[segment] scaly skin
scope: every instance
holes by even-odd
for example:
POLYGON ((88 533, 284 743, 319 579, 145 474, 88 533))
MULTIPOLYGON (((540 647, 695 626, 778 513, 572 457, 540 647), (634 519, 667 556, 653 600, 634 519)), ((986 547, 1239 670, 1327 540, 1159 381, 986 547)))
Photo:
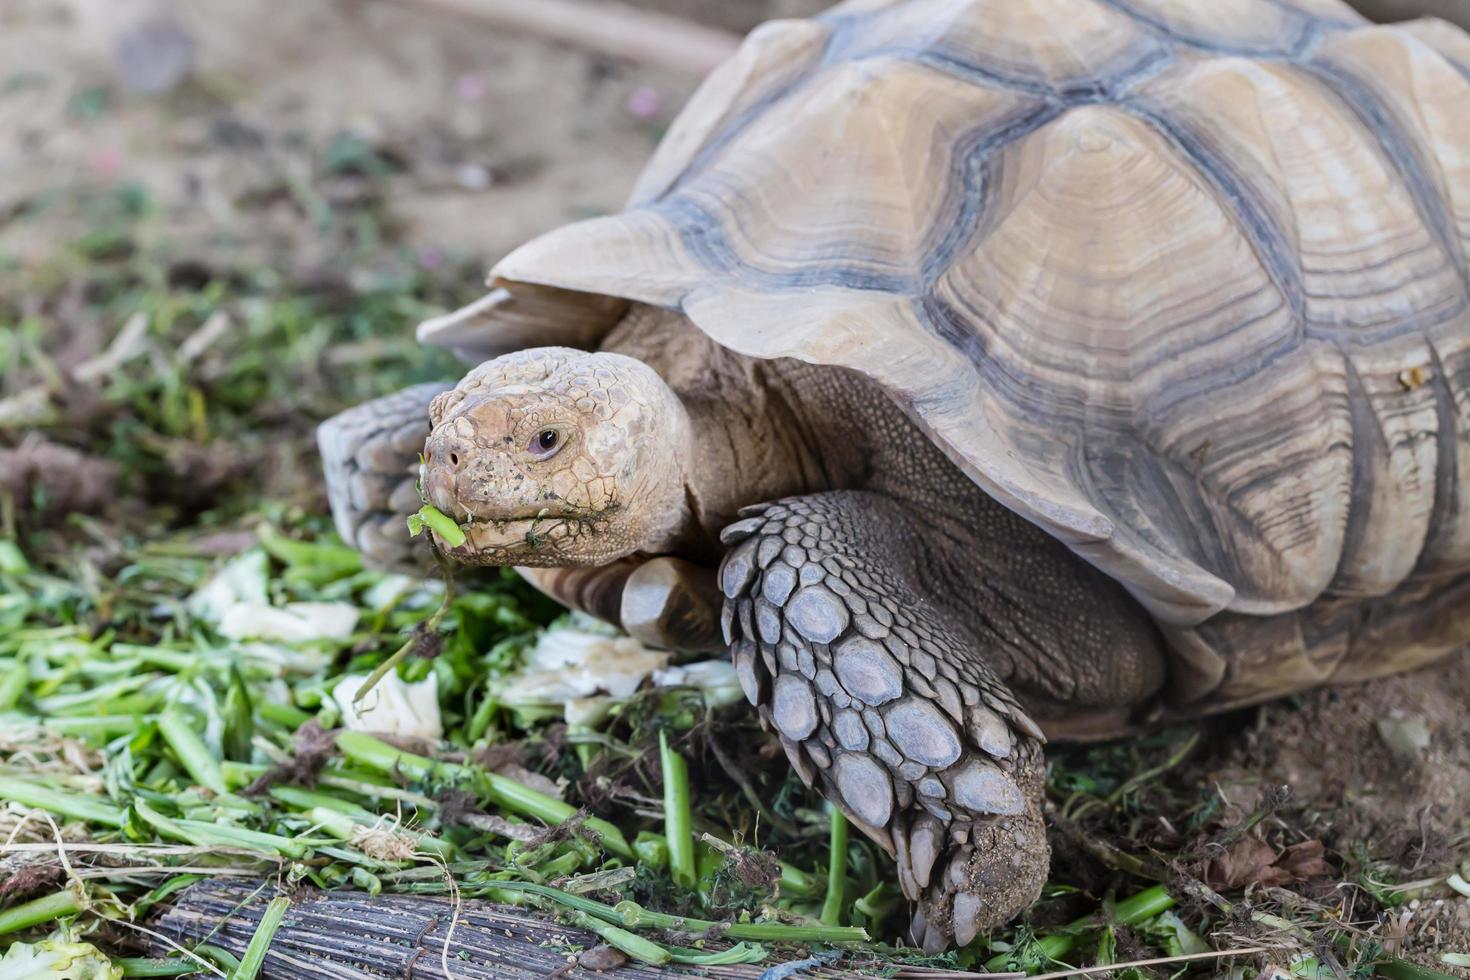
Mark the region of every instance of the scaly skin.
POLYGON ((637 306, 595 354, 555 348, 519 352, 483 364, 433 404, 424 489, 438 508, 468 523, 468 542, 450 553, 470 563, 543 566, 543 582, 607 610, 635 591, 644 625, 705 621, 676 610, 710 608, 704 596, 673 600, 703 588, 696 570, 722 561, 723 634, 748 695, 804 780, 818 787, 897 860, 903 892, 919 904, 913 938, 932 951, 1004 922, 1033 902, 1047 873, 1048 851, 1040 811, 1043 727, 1062 715, 1115 726, 1156 693, 1163 680, 1162 645, 1149 619, 1116 583, 1078 559, 1058 542, 988 498, 873 384, 837 369, 746 359, 719 347, 677 315, 637 306), (688 558, 631 586, 651 555, 688 558), (554 431, 554 452, 537 441, 554 431), (670 602, 646 601, 664 587, 670 602))

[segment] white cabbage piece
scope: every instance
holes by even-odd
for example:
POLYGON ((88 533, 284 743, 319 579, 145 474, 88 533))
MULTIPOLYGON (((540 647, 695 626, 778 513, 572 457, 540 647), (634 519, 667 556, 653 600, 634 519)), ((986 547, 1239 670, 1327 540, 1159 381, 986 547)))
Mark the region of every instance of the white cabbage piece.
POLYGON ((350 638, 360 616, 360 610, 352 604, 341 602, 293 602, 276 608, 267 604, 239 603, 229 608, 218 623, 219 634, 231 639, 240 640, 247 639, 294 643, 322 640, 344 641, 350 638))
POLYGON ((423 680, 412 684, 405 683, 394 670, 387 673, 365 697, 361 704, 354 704, 353 699, 369 676, 364 674, 345 675, 332 687, 332 697, 341 711, 343 724, 348 730, 435 739, 442 738, 443 730, 435 677, 432 673, 423 680))

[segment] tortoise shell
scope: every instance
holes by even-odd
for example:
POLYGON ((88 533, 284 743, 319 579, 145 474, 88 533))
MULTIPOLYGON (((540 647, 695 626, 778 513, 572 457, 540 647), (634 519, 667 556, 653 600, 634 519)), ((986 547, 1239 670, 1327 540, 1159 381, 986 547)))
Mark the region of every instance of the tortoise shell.
POLYGON ((513 300, 481 311, 516 339, 587 345, 616 318, 607 296, 677 308, 722 345, 746 355, 846 366, 876 379, 981 487, 1126 585, 1165 627, 1185 631, 1224 610, 1259 617, 1306 608, 1316 600, 1385 596, 1410 580, 1460 577, 1470 565, 1470 243, 1470 36, 1439 20, 1374 27, 1337 0, 850 0, 816 19, 765 24, 699 90, 659 147, 624 212, 557 229, 510 254, 492 273, 513 300), (548 302, 582 312, 560 320, 534 312, 548 302))

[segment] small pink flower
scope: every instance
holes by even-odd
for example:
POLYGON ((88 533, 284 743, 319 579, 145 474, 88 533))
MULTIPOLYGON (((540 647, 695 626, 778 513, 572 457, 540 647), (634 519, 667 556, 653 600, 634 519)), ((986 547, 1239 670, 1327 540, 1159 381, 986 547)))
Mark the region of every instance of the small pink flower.
POLYGON ((662 96, 652 87, 645 84, 634 89, 629 95, 627 102, 627 109, 630 114, 641 120, 650 119, 658 114, 662 106, 662 96))
POLYGON ((433 269, 441 265, 444 259, 443 253, 435 247, 429 246, 420 249, 418 255, 420 266, 425 269, 433 269))
POLYGON ((483 98, 487 93, 488 87, 483 77, 477 73, 467 73, 460 76, 457 82, 456 89, 458 97, 465 101, 477 101, 483 98))
POLYGON ((124 163, 124 156, 120 150, 111 147, 98 149, 92 156, 90 163, 95 175, 104 180, 111 180, 117 177, 123 169, 124 163))

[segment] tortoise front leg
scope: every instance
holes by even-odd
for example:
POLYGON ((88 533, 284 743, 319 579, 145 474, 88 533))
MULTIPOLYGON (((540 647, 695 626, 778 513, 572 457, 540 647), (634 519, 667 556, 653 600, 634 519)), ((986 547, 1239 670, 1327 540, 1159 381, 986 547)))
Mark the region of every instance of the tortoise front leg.
POLYGON ((361 404, 322 422, 317 431, 330 507, 339 534, 345 542, 359 549, 370 564, 387 569, 421 572, 428 568, 428 549, 413 543, 404 519, 420 507, 417 483, 420 456, 430 429, 429 404, 436 395, 453 386, 449 383, 425 383, 361 404))
POLYGON ((806 784, 815 785, 897 861, 903 893, 919 903, 913 934, 926 950, 937 951, 1009 920, 1037 899, 1049 867, 1049 849, 1041 814, 1044 737, 974 642, 960 615, 944 607, 924 581, 922 543, 937 532, 900 504, 876 493, 845 491, 788 499, 747 509, 721 536, 730 549, 720 571, 726 602, 722 623, 742 685, 766 726, 776 730, 791 761, 806 784))

